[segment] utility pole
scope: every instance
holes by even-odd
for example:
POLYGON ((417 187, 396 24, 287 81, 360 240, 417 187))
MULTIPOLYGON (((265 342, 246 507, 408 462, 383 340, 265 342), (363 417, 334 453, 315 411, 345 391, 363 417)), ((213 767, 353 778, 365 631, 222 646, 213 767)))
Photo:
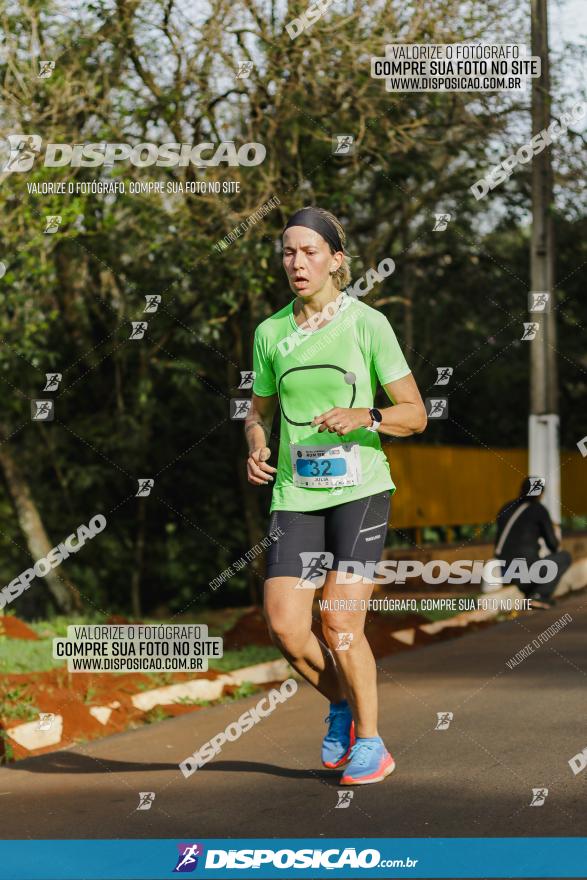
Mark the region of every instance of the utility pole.
MULTIPOLYGON (((541 477, 545 480, 544 502, 554 522, 561 523, 558 388, 556 354, 556 317, 554 297, 554 232, 552 214, 553 190, 550 146, 533 158, 532 173, 531 294, 548 293, 545 310, 529 312, 528 320, 539 323, 538 333, 530 343, 529 473, 541 477)), ((549 127, 551 120, 551 108, 548 39, 547 0, 531 0, 531 54, 541 58, 541 77, 532 78, 532 136, 549 127)))

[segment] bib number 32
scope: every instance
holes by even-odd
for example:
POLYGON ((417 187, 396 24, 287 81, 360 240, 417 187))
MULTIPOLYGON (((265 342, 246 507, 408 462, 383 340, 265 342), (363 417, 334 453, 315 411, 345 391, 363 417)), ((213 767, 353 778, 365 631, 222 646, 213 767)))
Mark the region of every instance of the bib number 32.
POLYGON ((292 444, 290 450, 294 485, 306 488, 329 488, 358 485, 361 481, 361 464, 358 443, 347 443, 334 446, 307 446, 292 444))

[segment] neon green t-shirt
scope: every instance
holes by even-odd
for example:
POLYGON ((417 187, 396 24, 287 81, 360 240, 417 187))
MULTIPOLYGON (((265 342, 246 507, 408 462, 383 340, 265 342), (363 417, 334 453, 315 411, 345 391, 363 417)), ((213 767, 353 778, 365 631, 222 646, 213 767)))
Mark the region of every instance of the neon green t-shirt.
POLYGON ((316 427, 308 424, 315 417, 334 407, 372 408, 378 380, 381 385, 407 376, 411 372, 391 326, 385 316, 363 302, 343 293, 336 315, 324 326, 310 333, 296 325, 293 313, 294 300, 259 325, 255 333, 253 355, 254 393, 262 397, 278 394, 281 410, 281 430, 278 461, 270 510, 313 511, 365 497, 390 489, 393 495, 395 488, 378 433, 360 428, 341 438, 327 430, 319 433, 316 427), (358 485, 339 486, 335 489, 294 485, 290 448, 292 443, 304 446, 335 445, 358 443, 362 478, 358 485))

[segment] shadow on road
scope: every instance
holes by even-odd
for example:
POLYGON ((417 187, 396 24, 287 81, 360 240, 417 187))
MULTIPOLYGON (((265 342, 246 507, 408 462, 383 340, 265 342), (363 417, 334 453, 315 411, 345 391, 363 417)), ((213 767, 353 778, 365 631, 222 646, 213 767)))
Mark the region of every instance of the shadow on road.
MULTIPOLYGON (((52 774, 87 774, 167 771, 178 771, 178 763, 164 763, 120 761, 65 751, 22 760, 5 767, 4 770, 23 770, 31 773, 52 774)), ((324 782, 332 782, 333 786, 339 784, 338 775, 329 770, 295 769, 251 761, 216 761, 198 769, 199 774, 212 772, 243 773, 263 773, 271 776, 295 779, 319 779, 324 782)))
POLYGON ((318 770, 305 768, 298 769, 281 767, 275 765, 250 761, 214 761, 197 770, 199 774, 219 771, 228 773, 241 772, 262 773, 276 777, 295 779, 318 779, 324 782, 330 782, 334 785, 340 785, 340 772, 323 769, 318 770))
POLYGON ((25 759, 4 767, 5 770, 23 770, 33 773, 64 773, 79 774, 90 773, 143 772, 159 770, 178 770, 178 763, 162 763, 118 761, 64 751, 25 759))

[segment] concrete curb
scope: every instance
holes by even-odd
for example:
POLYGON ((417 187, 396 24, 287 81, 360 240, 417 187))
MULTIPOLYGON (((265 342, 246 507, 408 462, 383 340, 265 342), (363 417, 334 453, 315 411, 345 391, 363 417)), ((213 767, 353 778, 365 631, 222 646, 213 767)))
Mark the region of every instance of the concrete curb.
POLYGON ((147 711, 157 705, 169 705, 177 702, 182 698, 205 700, 211 700, 218 699, 222 694, 225 685, 239 685, 246 681, 256 684, 260 684, 272 681, 282 681, 288 678, 291 673, 291 668, 285 659, 275 660, 246 667, 224 674, 213 680, 199 679, 180 683, 147 691, 134 695, 131 699, 134 706, 143 711, 147 711))

